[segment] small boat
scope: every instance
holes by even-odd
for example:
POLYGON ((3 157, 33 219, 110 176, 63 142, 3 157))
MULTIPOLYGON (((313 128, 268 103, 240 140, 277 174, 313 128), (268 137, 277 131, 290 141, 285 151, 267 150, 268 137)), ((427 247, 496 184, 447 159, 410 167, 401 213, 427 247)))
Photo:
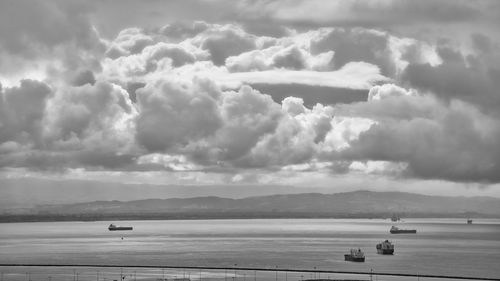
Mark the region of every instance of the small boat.
POLYGON ((344 255, 345 259, 345 261, 361 262, 365 262, 365 256, 363 252, 359 249, 350 249, 350 253, 344 255))
POLYGON ((394 251, 394 246, 390 241, 386 240, 376 245, 377 252, 378 254, 387 255, 393 255, 394 251))
POLYGON ((399 229, 398 227, 392 226, 390 230, 390 233, 393 234, 403 234, 416 233, 417 231, 413 229, 399 229))
POLYGON ((117 226, 113 224, 110 224, 108 228, 109 231, 118 231, 133 230, 133 227, 127 226, 117 226))
POLYGON ((471 219, 467 219, 467 224, 472 224, 473 220, 471 219))

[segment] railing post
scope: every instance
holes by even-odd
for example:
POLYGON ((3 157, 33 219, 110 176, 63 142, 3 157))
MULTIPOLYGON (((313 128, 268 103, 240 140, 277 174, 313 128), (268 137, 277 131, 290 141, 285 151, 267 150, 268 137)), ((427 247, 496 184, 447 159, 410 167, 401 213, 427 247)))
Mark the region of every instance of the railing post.
POLYGON ((236 270, 237 264, 234 264, 234 268, 235 266, 234 271, 234 280, 236 280, 237 274, 236 275, 236 270))

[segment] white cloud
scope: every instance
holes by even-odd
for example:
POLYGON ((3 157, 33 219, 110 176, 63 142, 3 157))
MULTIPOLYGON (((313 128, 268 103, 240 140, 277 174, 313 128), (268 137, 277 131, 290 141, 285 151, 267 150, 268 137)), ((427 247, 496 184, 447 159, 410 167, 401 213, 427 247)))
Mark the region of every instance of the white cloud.
POLYGON ((305 71, 277 70, 271 70, 255 72, 221 73, 199 73, 202 75, 206 75, 219 83, 223 86, 229 88, 236 88, 244 84, 297 84, 344 88, 355 89, 369 89, 376 83, 378 83, 390 80, 379 73, 379 68, 374 65, 362 62, 352 62, 347 64, 339 70, 327 72, 305 71))
POLYGON ((137 119, 137 141, 149 151, 163 151, 185 145, 211 135, 221 126, 221 118, 217 106, 217 101, 220 91, 210 81, 197 79, 193 82, 184 80, 165 79, 153 85, 148 85, 144 88, 139 90, 137 100, 139 115, 137 119))
POLYGON ((150 45, 154 44, 154 39, 150 36, 145 34, 141 29, 137 28, 129 28, 121 31, 116 38, 110 45, 106 53, 107 56, 113 59, 115 59, 122 56, 126 56, 139 53, 146 47, 150 45))
MULTIPOLYGON (((0 60, 0 77, 4 79, 0 102, 0 150, 2 167, 56 168, 149 171, 165 170, 186 172, 187 181, 201 179, 201 170, 232 174, 216 180, 244 182, 252 179, 252 168, 265 175, 260 182, 273 182, 275 174, 285 175, 299 172, 360 173, 373 175, 405 176, 462 181, 500 181, 498 176, 500 157, 495 145, 500 137, 497 105, 498 48, 493 37, 474 35, 467 51, 462 45, 452 48, 442 41, 406 37, 401 33, 362 28, 332 27, 303 31, 307 26, 286 27, 274 37, 251 34, 251 23, 170 23, 160 28, 133 27, 123 30, 112 40, 104 40, 90 23, 87 12, 75 13, 70 6, 56 7, 51 4, 35 4, 44 11, 53 7, 55 31, 43 25, 31 28, 19 26, 20 35, 0 29, 0 60), (334 99, 310 99, 316 86, 322 95, 360 95, 341 103, 334 99), (271 97, 262 85, 280 87, 281 92, 271 97), (31 76, 42 81, 23 81, 17 86, 13 79, 31 76), (23 42, 26 37, 30 44, 18 50, 12 47, 23 42), (22 65, 9 72, 9 65, 22 65), (33 66, 25 64, 33 58, 33 66)), ((296 21, 289 17, 298 11, 293 7, 278 11, 273 9, 284 4, 270 1, 265 7, 272 17, 267 20, 296 21)), ((367 4, 340 6, 329 3, 314 22, 323 22, 329 12, 347 9, 346 20, 367 4)), ((391 10, 397 3, 384 1, 388 6, 373 8, 380 11, 391 10)), ((447 2, 449 6, 468 12, 470 7, 447 2)), ((35 20, 40 14, 23 4, 19 9, 33 12, 35 20)), ((366 15, 370 21, 383 22, 379 15, 366 15)), ((305 10, 312 9, 311 3, 301 2, 299 6, 305 10)), ((401 7, 430 7, 404 2, 401 7)))
POLYGON ((382 85, 378 85, 371 88, 368 94, 368 101, 386 99, 392 97, 410 96, 414 96, 417 95, 415 90, 412 90, 408 91, 405 89, 393 84, 384 84, 382 85))

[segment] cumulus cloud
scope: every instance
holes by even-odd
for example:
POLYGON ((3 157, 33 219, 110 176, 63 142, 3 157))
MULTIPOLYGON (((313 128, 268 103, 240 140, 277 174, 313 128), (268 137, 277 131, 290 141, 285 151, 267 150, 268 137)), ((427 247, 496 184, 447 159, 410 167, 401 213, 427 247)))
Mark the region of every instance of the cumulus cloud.
POLYGON ((222 65, 229 56, 240 54, 240 53, 254 49, 257 47, 255 41, 254 36, 249 34, 238 28, 230 25, 218 26, 202 33, 193 38, 193 43, 199 46, 203 49, 208 50, 211 56, 212 61, 217 65, 222 65))
POLYGON ((138 91, 138 107, 140 114, 137 120, 137 141, 149 151, 175 155, 182 154, 187 156, 190 161, 210 166, 225 163, 235 163, 249 152, 263 136, 274 132, 283 114, 279 105, 272 101, 270 97, 262 94, 248 87, 242 87, 238 92, 228 91, 223 92, 212 81, 199 79, 181 81, 166 80, 153 88, 147 87, 138 91))
POLYGON ((489 38, 475 34, 472 38, 473 43, 478 51, 467 54, 448 46, 440 46, 436 47, 438 53, 442 61, 440 64, 434 65, 427 63, 410 63, 402 75, 403 80, 413 87, 426 91, 430 91, 443 98, 448 100, 453 99, 458 99, 473 103, 485 108, 491 108, 496 109, 500 103, 500 97, 497 92, 500 87, 500 57, 498 53, 500 50, 499 46, 489 42, 489 38))
POLYGON ((349 147, 340 153, 342 159, 366 161, 388 161, 398 163, 407 163, 406 172, 409 176, 425 178, 436 178, 457 181, 475 181, 494 182, 498 181, 500 155, 495 147, 495 141, 499 136, 500 131, 499 120, 492 116, 486 115, 472 105, 456 100, 448 104, 430 96, 415 96, 391 86, 384 88, 380 88, 376 91, 388 92, 385 99, 375 99, 367 104, 359 105, 350 108, 352 114, 369 116, 378 122, 360 134, 358 139, 349 143, 349 147))
POLYGON ((0 143, 9 142, 8 146, 16 145, 15 143, 32 146, 40 145, 42 126, 41 120, 44 115, 45 107, 48 99, 52 92, 51 88, 44 83, 31 80, 21 80, 19 87, 7 88, 3 88, 0 83, 0 143))
POLYGON ((416 95, 416 92, 414 90, 410 91, 408 91, 405 89, 393 84, 385 84, 381 85, 378 85, 371 88, 368 94, 368 101, 377 100, 381 100, 393 97, 410 96, 416 95))
POLYGON ((265 49, 252 51, 243 53, 237 56, 233 56, 226 59, 226 65, 229 70, 233 72, 258 71, 267 70, 277 68, 282 68, 294 70, 303 70, 303 69, 324 71, 333 70, 331 63, 333 59, 334 51, 329 51, 315 55, 311 55, 309 51, 295 45, 291 45, 289 46, 273 46, 265 49))
POLYGON ((344 2, 323 3, 325 10, 294 19, 298 6, 302 12, 309 10, 315 2, 300 2, 281 10, 284 1, 245 2, 234 6, 251 6, 241 23, 173 22, 156 26, 124 28, 108 39, 101 36, 90 22, 92 11, 80 2, 51 2, 8 5, 1 13, 26 14, 37 20, 44 11, 50 16, 49 25, 31 26, 16 20, 0 25, 0 75, 3 85, 0 89, 0 167, 114 170, 206 172, 236 173, 228 178, 235 181, 252 179, 251 170, 288 172, 319 171, 340 174, 354 173, 471 182, 499 182, 500 155, 495 145, 500 138, 499 97, 499 47, 494 35, 475 32, 460 44, 440 38, 415 38, 400 31, 352 27, 354 16, 363 15, 364 25, 372 26, 395 25, 408 13, 408 22, 426 20, 451 23, 476 20, 484 11, 462 1, 443 3, 447 9, 432 11, 437 4, 406 1, 344 2), (262 23, 275 21, 294 24, 254 34, 256 17, 252 10, 258 6, 268 16, 262 23), (343 16, 332 20, 344 23, 339 27, 310 27, 332 22, 331 13, 343 16), (35 78, 17 83, 18 75, 35 78), (387 16, 394 9, 403 12, 396 16, 387 16), (33 58, 33 67, 24 64, 33 58))
POLYGON ((145 34, 138 28, 130 28, 128 29, 122 30, 111 44, 109 48, 106 52, 107 56, 113 59, 123 56, 129 55, 136 54, 140 52, 146 47, 155 43, 152 37, 145 34))
POLYGON ((137 141, 149 151, 164 151, 173 147, 186 145, 188 143, 212 135, 216 129, 220 126, 220 114, 217 109, 217 96, 220 94, 218 89, 207 81, 196 80, 195 82, 178 80, 165 80, 138 90, 137 99, 138 109, 140 113, 137 120, 137 141))
POLYGON ((2 93, 2 106, 0 110, 0 145, 3 149, 2 166, 29 167, 36 169, 58 169, 64 167, 79 166, 100 167, 121 166, 131 162, 133 147, 133 138, 134 126, 131 122, 135 114, 135 110, 132 106, 127 93, 121 88, 105 82, 98 82, 94 85, 87 84, 83 86, 62 88, 54 91, 45 84, 37 81, 23 80, 19 87, 7 88, 2 93))
POLYGON ((123 135, 117 136, 120 131, 128 134, 131 125, 126 122, 134 115, 135 111, 128 97, 128 95, 122 88, 107 82, 98 81, 95 85, 84 85, 80 87, 71 87, 60 89, 56 94, 54 98, 50 100, 47 110, 46 127, 45 133, 47 138, 53 139, 59 145, 68 148, 74 145, 80 146, 80 141, 91 141, 95 144, 114 145, 123 141, 123 135))
POLYGON ((41 79, 48 79, 56 73, 61 76, 70 75, 84 68, 95 70, 99 69, 99 61, 104 49, 104 42, 100 39, 98 34, 91 24, 89 15, 91 7, 80 1, 28 1, 7 1, 0 4, 0 78, 11 85, 15 84, 16 80, 24 78, 41 79))

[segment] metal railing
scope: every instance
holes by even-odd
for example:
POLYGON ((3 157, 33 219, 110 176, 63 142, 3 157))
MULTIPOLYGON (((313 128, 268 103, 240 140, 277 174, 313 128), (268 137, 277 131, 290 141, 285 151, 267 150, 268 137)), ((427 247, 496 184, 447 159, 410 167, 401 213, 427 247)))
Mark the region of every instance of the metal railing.
MULTIPOLYGON (((73 281, 80 281, 78 273, 74 269, 75 268, 93 268, 96 272, 97 281, 99 281, 99 269, 108 268, 120 270, 120 280, 125 281, 123 269, 157 269, 162 271, 162 278, 155 278, 163 281, 167 280, 176 281, 187 281, 192 279, 190 274, 193 271, 199 272, 199 278, 195 277, 194 279, 202 280, 202 270, 207 270, 224 272, 224 281, 235 281, 236 278, 243 281, 257 281, 257 272, 261 272, 274 273, 276 281, 278 281, 278 273, 285 273, 284 281, 288 281, 288 274, 293 273, 296 279, 304 281, 319 281, 348 280, 352 281, 355 279, 341 279, 321 278, 321 275, 325 276, 332 275, 349 275, 370 277, 370 281, 379 276, 394 277, 411 277, 419 279, 422 278, 439 279, 462 280, 477 280, 500 281, 500 278, 465 276, 439 275, 431 274, 417 274, 368 271, 348 271, 334 270, 310 269, 287 268, 269 267, 243 267, 239 266, 227 267, 201 266, 183 266, 161 265, 120 265, 112 264, 108 265, 98 264, 36 264, 14 263, 0 264, 1 276, 1 281, 8 281, 4 276, 4 269, 9 268, 32 268, 37 267, 46 268, 73 268, 73 275, 73 281), (165 278, 165 269, 176 270, 184 270, 184 274, 182 278, 165 278), (253 272, 254 276, 241 275, 237 275, 237 272, 253 272), (234 274, 228 280, 228 271, 234 274), (309 273, 311 278, 303 278, 309 273), (191 272, 186 277, 186 270, 191 272)), ((24 278, 28 281, 32 281, 29 270, 24 278)), ((133 277, 136 281, 136 274, 137 270, 135 270, 133 277)), ((52 281, 50 276, 46 280, 52 281)), ((130 274, 126 276, 130 277, 130 274)))

